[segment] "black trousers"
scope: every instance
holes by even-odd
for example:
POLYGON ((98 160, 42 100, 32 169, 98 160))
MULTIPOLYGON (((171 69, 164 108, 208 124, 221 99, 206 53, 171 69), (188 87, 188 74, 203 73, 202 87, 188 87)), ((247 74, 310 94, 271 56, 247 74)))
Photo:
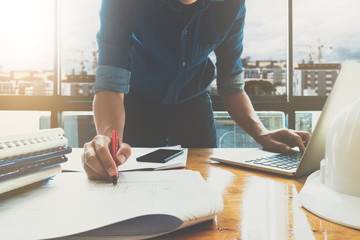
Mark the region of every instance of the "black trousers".
POLYGON ((125 126, 123 140, 133 147, 155 147, 177 145, 188 148, 212 148, 217 146, 216 139, 216 131, 214 123, 213 111, 210 96, 206 93, 180 104, 172 105, 165 105, 153 102, 134 92, 125 95, 124 103, 126 114, 125 126))

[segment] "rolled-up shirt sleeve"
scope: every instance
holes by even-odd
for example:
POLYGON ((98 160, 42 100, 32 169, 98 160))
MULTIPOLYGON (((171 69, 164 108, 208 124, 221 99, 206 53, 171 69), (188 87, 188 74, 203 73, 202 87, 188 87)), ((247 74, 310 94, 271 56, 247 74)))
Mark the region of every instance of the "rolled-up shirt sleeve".
POLYGON ((103 0, 100 12, 100 29, 97 35, 97 40, 99 51, 99 59, 96 74, 96 81, 93 88, 93 92, 95 93, 106 90, 122 92, 127 93, 129 90, 129 82, 131 74, 130 71, 131 60, 130 53, 133 42, 130 17, 126 7, 122 1, 103 0))
POLYGON ((238 92, 243 92, 245 83, 244 82, 244 77, 241 60, 241 56, 243 49, 243 35, 244 29, 245 11, 245 6, 243 0, 240 9, 232 27, 229 33, 224 41, 219 45, 215 51, 216 56, 217 60, 216 67, 217 65, 217 86, 219 95, 223 96, 238 92))
POLYGON ((245 84, 244 81, 244 75, 242 71, 241 73, 237 75, 226 79, 222 79, 222 81, 217 79, 217 86, 218 92, 220 96, 224 96, 232 94, 238 92, 242 92, 246 91, 244 89, 245 84))
POLYGON ((128 93, 130 88, 129 85, 130 78, 131 74, 129 70, 120 67, 110 66, 99 65, 97 68, 96 75, 96 81, 93 87, 93 91, 95 95, 98 91, 112 91, 121 92, 126 94, 128 93))

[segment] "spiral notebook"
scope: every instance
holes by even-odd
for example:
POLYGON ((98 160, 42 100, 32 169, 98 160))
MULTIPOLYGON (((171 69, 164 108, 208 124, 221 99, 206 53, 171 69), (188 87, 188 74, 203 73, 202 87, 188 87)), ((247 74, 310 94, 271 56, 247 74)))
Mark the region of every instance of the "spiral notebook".
POLYGON ((66 154, 71 152, 71 148, 67 146, 67 140, 64 136, 64 131, 60 128, 54 128, 18 135, 13 135, 0 137, 0 193, 6 192, 35 182, 50 178, 61 171, 59 164, 67 161, 66 154))

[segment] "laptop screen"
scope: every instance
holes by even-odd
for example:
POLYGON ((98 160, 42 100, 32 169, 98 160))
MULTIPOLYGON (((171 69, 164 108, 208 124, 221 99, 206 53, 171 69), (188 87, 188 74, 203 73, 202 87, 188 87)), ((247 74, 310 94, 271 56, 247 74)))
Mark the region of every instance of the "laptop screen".
POLYGON ((319 169, 321 160, 325 157, 325 151, 326 133, 333 120, 342 109, 347 105, 353 102, 360 97, 360 63, 349 61, 343 63, 339 74, 331 92, 327 99, 317 124, 314 130, 296 174, 298 177, 312 172, 319 169))

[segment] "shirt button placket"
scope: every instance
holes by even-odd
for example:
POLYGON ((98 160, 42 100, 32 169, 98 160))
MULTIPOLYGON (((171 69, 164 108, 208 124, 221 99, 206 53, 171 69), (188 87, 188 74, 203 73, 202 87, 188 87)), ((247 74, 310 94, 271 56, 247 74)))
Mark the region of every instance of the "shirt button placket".
MULTIPOLYGON (((184 31, 184 37, 187 37, 188 35, 188 31, 186 28, 184 31)), ((181 64, 182 67, 185 67, 187 64, 186 60, 185 62, 184 60, 181 64)))

